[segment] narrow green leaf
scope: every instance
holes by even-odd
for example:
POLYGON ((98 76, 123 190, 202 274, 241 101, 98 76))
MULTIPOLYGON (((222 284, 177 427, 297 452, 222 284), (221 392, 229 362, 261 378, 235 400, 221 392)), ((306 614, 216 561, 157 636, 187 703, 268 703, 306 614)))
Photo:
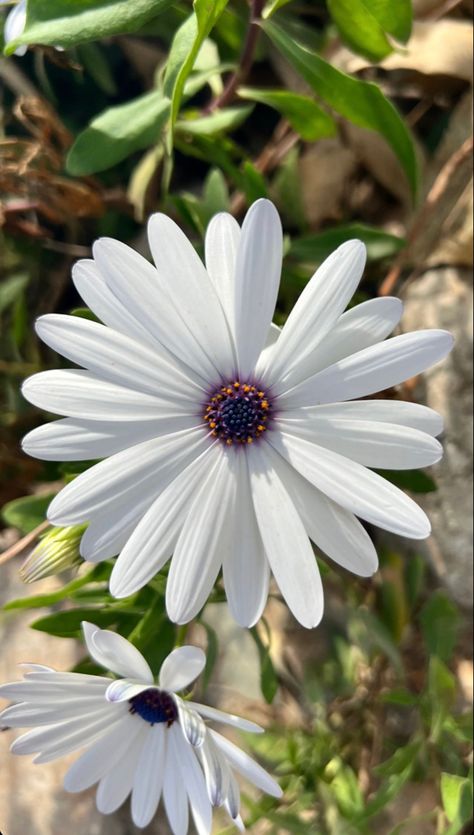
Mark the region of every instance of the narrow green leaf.
POLYGON ((353 223, 351 224, 343 224, 320 233, 305 236, 291 241, 289 253, 289 257, 302 262, 320 263, 340 245, 348 240, 356 238, 361 240, 366 244, 368 259, 373 261, 392 256, 403 248, 405 244, 404 239, 363 224, 353 223))
POLYGON ((106 0, 43 0, 28 0, 26 23, 23 33, 9 44, 5 52, 11 55, 19 44, 43 44, 68 48, 83 42, 97 40, 111 35, 136 31, 149 21, 160 14, 172 4, 172 0, 106 0))
POLYGON ((251 628, 250 633, 255 642, 258 650, 260 661, 260 682, 262 693, 267 703, 272 703, 278 688, 278 680, 269 653, 269 648, 264 645, 256 629, 257 628, 251 628))
POLYGON ((95 173, 111 167, 136 151, 141 150, 158 141, 161 133, 169 117, 171 103, 157 91, 152 91, 126 103, 108 109, 93 119, 89 126, 77 137, 67 156, 67 169, 70 174, 77 176, 83 176, 95 173))
POLYGON ((317 94, 342 116, 357 125, 380 133, 392 148, 404 170, 414 195, 416 194, 418 181, 417 164, 413 142, 409 131, 398 112, 382 93, 378 86, 373 83, 356 79, 334 68, 317 54, 306 49, 294 40, 278 25, 268 19, 261 24, 264 30, 280 51, 295 68, 317 94))
POLYGON ((336 135, 336 126, 334 120, 320 107, 310 97, 293 93, 285 90, 270 90, 241 87, 238 92, 240 97, 265 104, 276 110, 287 119, 295 131, 306 141, 313 141, 320 138, 336 135))
POLYGON ((168 152, 171 151, 174 127, 176 123, 182 99, 186 81, 193 68, 200 49, 204 41, 208 36, 227 4, 228 0, 194 0, 193 4, 194 14, 183 23, 176 34, 170 50, 163 86, 164 92, 171 100, 171 108, 170 131, 167 142, 168 152))
POLYGON ((252 106, 237 106, 215 111, 207 116, 194 118, 188 118, 186 113, 182 113, 182 118, 176 122, 175 130, 183 134, 213 136, 228 131, 232 131, 245 121, 253 109, 252 106))
POLYGON ((21 598, 9 601, 2 607, 3 611, 29 609, 49 607, 65 599, 77 597, 75 594, 91 583, 102 583, 106 581, 110 574, 110 566, 106 563, 101 563, 86 574, 70 582, 55 592, 21 598))
POLYGON ((0 313, 1 313, 13 304, 20 296, 28 284, 28 276, 25 274, 19 274, 4 278, 0 287, 0 313))
POLYGON ((83 620, 90 621, 103 629, 121 622, 131 621, 130 630, 139 619, 141 614, 124 608, 79 608, 55 613, 36 620, 30 625, 33 629, 60 637, 76 637, 81 631, 81 624, 83 620))
POLYGON ((469 778, 444 772, 441 776, 440 786, 443 808, 450 823, 456 823, 461 827, 468 823, 471 819, 472 811, 472 785, 469 778))
POLYGON ((55 496, 54 492, 49 494, 29 496, 19 498, 5 504, 2 510, 2 517, 7 525, 18 528, 22 534, 26 534, 33 530, 45 520, 46 512, 49 504, 55 496))
POLYGON ((207 639, 206 662, 205 668, 203 673, 202 684, 203 691, 205 692, 207 688, 218 657, 218 637, 216 631, 208 624, 201 620, 200 622, 206 631, 207 639))

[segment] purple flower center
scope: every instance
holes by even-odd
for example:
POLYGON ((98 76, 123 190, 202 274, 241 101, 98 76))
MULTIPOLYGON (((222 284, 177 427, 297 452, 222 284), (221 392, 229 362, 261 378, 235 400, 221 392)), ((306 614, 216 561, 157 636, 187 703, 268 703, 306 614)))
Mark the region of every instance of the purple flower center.
POLYGON ((236 380, 213 391, 206 405, 203 417, 207 422, 212 435, 223 441, 226 445, 239 444, 251 444, 267 430, 271 416, 272 405, 271 400, 265 391, 250 383, 242 383, 236 380))
POLYGON ((169 728, 178 717, 178 712, 173 698, 165 691, 160 690, 156 688, 150 688, 143 691, 129 700, 130 707, 128 711, 132 714, 138 714, 141 718, 152 726, 159 723, 166 723, 169 728))

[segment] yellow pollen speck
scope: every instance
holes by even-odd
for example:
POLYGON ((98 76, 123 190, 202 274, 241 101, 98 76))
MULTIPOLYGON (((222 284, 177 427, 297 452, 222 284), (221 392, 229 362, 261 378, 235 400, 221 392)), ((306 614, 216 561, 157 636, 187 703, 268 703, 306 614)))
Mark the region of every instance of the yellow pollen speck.
POLYGON ((226 444, 230 446, 233 442, 232 439, 228 438, 226 441, 226 444))
POLYGON ((259 391, 258 393, 258 397, 261 398, 265 397, 264 396, 264 392, 263 391, 259 391))
POLYGON ((258 431, 261 432, 265 431, 266 427, 262 425, 258 425, 257 428, 258 431))
POLYGON ((233 385, 234 385, 234 388, 238 389, 240 386, 240 382, 236 381, 235 381, 233 385))
POLYGON ((212 431, 211 434, 213 437, 217 437, 217 433, 218 435, 217 431, 212 431))
POLYGON ((257 391, 256 390, 255 386, 251 386, 250 389, 253 392, 257 391))
POLYGON ((244 385, 243 389, 245 393, 248 393, 250 390, 250 386, 246 385, 244 385))
POLYGON ((216 428, 216 424, 215 421, 211 421, 209 425, 211 429, 215 429, 216 428))
POLYGON ((263 400, 261 404, 261 407, 266 410, 267 409, 269 408, 269 405, 267 400, 263 400))
POLYGON ((248 438, 247 436, 247 444, 252 444, 253 442, 253 438, 249 436, 248 438))
POLYGON ((225 390, 228 395, 232 394, 232 388, 229 387, 226 389, 225 390))

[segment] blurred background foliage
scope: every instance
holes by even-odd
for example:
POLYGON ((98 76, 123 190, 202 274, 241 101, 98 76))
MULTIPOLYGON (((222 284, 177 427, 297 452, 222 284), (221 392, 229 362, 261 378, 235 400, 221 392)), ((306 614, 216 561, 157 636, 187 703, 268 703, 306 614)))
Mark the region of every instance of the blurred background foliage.
MULTIPOLYGON (((166 570, 130 599, 115 602, 106 592, 110 563, 76 569, 78 529, 51 532, 44 520, 47 504, 61 485, 85 467, 33 461, 19 453, 20 436, 43 421, 40 413, 22 400, 18 387, 24 376, 65 362, 37 342, 31 322, 42 313, 56 311, 88 316, 68 279, 75 259, 89 256, 92 241, 100 235, 113 235, 147 254, 143 223, 152 211, 167 211, 182 225, 202 253, 202 237, 211 215, 225 209, 240 219, 251 201, 267 195, 278 205, 287 237, 277 320, 281 325, 316 265, 340 242, 357 236, 368 244, 369 265, 355 301, 404 291, 432 264, 471 266, 472 205, 466 199, 466 168, 473 147, 468 113, 472 80, 472 4, 463 0, 312 0, 252 0, 197 0, 193 3, 163 0, 28 0, 26 29, 0 59, 0 373, 3 395, 0 497, 3 524, 1 570, 6 579, 0 627, 10 640, 1 678, 15 677, 17 634, 26 622, 43 635, 45 652, 56 652, 58 638, 78 638, 80 621, 86 619, 128 635, 155 667, 184 633, 168 623, 163 610, 166 570), (53 577, 23 588, 17 575, 22 559, 39 541, 53 577), (30 46, 21 59, 13 54, 21 43, 30 46)), ((407 550, 405 543, 380 536, 381 571, 371 580, 359 580, 320 559, 328 604, 325 620, 315 633, 301 632, 275 599, 270 602, 264 623, 237 641, 237 689, 250 694, 256 675, 258 695, 233 701, 236 712, 254 711, 271 730, 261 739, 247 739, 255 754, 278 775, 286 792, 282 802, 246 796, 246 822, 253 833, 454 835, 471 831, 472 787, 472 654, 469 638, 469 609, 434 577, 426 552, 407 550), (240 670, 241 655, 250 653, 251 663, 240 670)), ((187 637, 207 646, 208 664, 202 687, 215 702, 225 701, 234 685, 221 674, 225 612, 220 586, 187 637)), ((436 472, 383 473, 421 499, 438 489, 436 472)), ((386 395, 414 399, 419 391, 409 384, 386 395)), ((34 566, 23 568, 29 582, 39 577, 37 549, 34 566)), ((90 662, 80 659, 77 668, 97 671, 90 662)), ((132 832, 123 822, 107 832, 132 832)), ((33 833, 52 835, 39 821, 33 833)))

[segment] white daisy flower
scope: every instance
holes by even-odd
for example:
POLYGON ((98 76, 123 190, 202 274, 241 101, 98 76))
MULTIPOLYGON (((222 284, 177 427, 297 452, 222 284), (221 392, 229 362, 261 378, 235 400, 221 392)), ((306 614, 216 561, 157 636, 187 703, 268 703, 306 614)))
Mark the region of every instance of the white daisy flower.
POLYGON ((146 827, 156 813, 161 796, 173 835, 187 835, 189 807, 198 835, 209 835, 212 828, 212 806, 224 806, 235 824, 242 830, 239 787, 233 771, 237 771, 259 788, 275 797, 282 797, 281 788, 265 770, 229 740, 207 726, 202 717, 256 734, 264 730, 255 723, 179 697, 176 692, 186 688, 203 670, 205 663, 204 651, 192 646, 183 646, 172 651, 162 664, 157 685, 147 662, 135 647, 118 634, 84 623, 83 628, 89 654, 100 665, 123 677, 112 682, 110 678, 68 672, 62 673, 45 666, 29 665, 23 681, 0 685, 0 697, 17 702, 0 713, 0 724, 6 727, 34 727, 14 741, 10 750, 16 754, 37 754, 34 763, 47 763, 79 749, 86 749, 67 771, 63 785, 68 792, 80 792, 98 783, 96 799, 98 810, 106 815, 118 809, 131 793, 131 814, 136 827, 146 827))
POLYGON ((22 448, 31 455, 48 460, 90 460, 105 458, 66 486, 51 503, 47 517, 57 526, 89 523, 81 543, 81 555, 92 563, 118 554, 109 585, 114 597, 126 597, 141 588, 171 559, 165 598, 170 619, 181 624, 192 619, 205 604, 221 568, 230 609, 241 626, 256 624, 267 600, 270 571, 294 616, 306 627, 316 627, 324 611, 321 581, 310 539, 335 562, 364 577, 377 569, 377 556, 370 538, 356 517, 405 537, 424 538, 430 534, 429 520, 413 500, 368 467, 402 469, 429 466, 440 459, 443 449, 434 437, 442 431, 442 419, 428 408, 413 403, 360 399, 410 378, 445 357, 452 345, 451 334, 437 329, 404 334, 383 342, 401 318, 402 304, 395 298, 375 298, 344 312, 362 276, 366 249, 360 241, 345 242, 322 264, 303 291, 281 332, 272 323, 281 273, 282 231, 278 215, 272 203, 260 199, 250 209, 241 228, 229 214, 218 214, 208 226, 205 245, 206 269, 179 226, 160 213, 149 220, 148 234, 155 267, 123 243, 101 238, 93 247, 94 260, 79 261, 72 272, 77 291, 104 325, 73 316, 45 315, 36 322, 37 333, 48 345, 86 370, 48 370, 26 380, 22 392, 32 404, 67 418, 38 428, 25 437, 22 448))

